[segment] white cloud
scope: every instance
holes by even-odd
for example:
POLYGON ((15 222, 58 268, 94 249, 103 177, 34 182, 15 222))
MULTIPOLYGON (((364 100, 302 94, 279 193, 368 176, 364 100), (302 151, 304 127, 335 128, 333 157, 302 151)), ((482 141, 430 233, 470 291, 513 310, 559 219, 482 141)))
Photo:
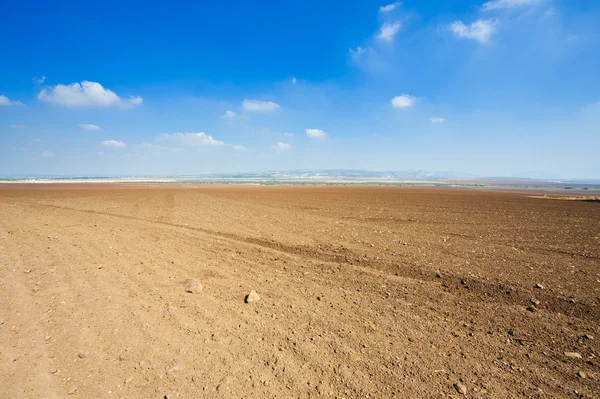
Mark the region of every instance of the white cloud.
POLYGON ((413 106, 416 101, 416 97, 411 96, 406 94, 402 94, 402 95, 394 97, 391 101, 392 107, 395 108, 408 108, 413 106))
POLYGON ((242 101, 242 106, 246 111, 255 112, 265 112, 274 111, 280 108, 280 105, 276 103, 268 101, 250 100, 246 99, 242 101))
POLYGON ((320 129, 305 129, 306 133, 308 137, 320 139, 321 138, 325 138, 327 135, 328 134, 324 131, 320 129))
POLYGON ((43 158, 51 158, 55 157, 55 154, 51 152, 47 151, 43 151, 40 156, 43 158))
POLYGON ((124 142, 115 140, 109 140, 101 142, 103 143, 101 144, 106 147, 118 148, 122 148, 126 146, 124 142))
POLYGON ((539 0, 492 0, 484 3, 482 7, 484 11, 489 11, 507 9, 533 5, 539 2, 539 0))
POLYGON ((237 113, 233 111, 229 110, 227 110, 222 116, 222 118, 226 118, 228 119, 235 118, 237 115, 237 113))
POLYGON ((430 119, 431 123, 438 124, 442 124, 446 121, 445 120, 444 118, 437 117, 433 117, 431 118, 430 119))
POLYGON ((202 132, 197 133, 183 133, 163 134, 156 139, 161 140, 174 141, 183 145, 192 146, 222 146, 226 144, 222 141, 215 140, 211 135, 207 135, 202 132))
POLYGON ((371 48, 365 48, 357 45, 356 49, 349 48, 349 55, 352 60, 352 61, 356 62, 360 61, 364 54, 368 52, 371 48))
POLYGON ((47 77, 43 76, 40 78, 35 78, 34 76, 33 81, 36 84, 43 84, 45 82, 46 78, 47 77))
POLYGON ((83 129, 92 131, 95 130, 101 130, 100 126, 92 124, 79 124, 78 126, 83 129))
POLYGON ((233 148, 236 150, 240 151, 244 151, 246 148, 244 146, 240 145, 233 145, 233 148))
POLYGON ((22 105, 23 105, 23 103, 19 101, 13 101, 11 100, 7 97, 3 95, 0 95, 0 106, 22 105))
POLYGON ((277 151, 285 151, 290 150, 292 149, 292 145, 281 142, 279 142, 271 147, 277 151))
POLYGON ((396 9, 400 4, 400 2, 396 2, 396 3, 389 4, 384 6, 380 6, 379 11, 383 13, 390 12, 396 9))
MULTIPOLYGON (((129 103, 130 104, 134 106, 137 105, 141 105, 143 102, 143 98, 139 96, 130 96, 129 103)), ((126 103, 125 103, 126 105, 128 104, 126 103)))
POLYGON ((15 123, 17 124, 9 124, 8 127, 12 129, 21 129, 25 127, 25 125, 20 123, 15 123))
POLYGON ((456 21, 449 25, 448 29, 460 38, 474 39, 482 43, 488 42, 493 33, 495 33, 498 23, 494 20, 477 20, 470 25, 466 25, 461 21, 456 21))
POLYGON ((391 41, 396 34, 397 34, 401 27, 401 24, 397 22, 391 23, 385 22, 387 23, 384 23, 380 30, 379 34, 377 36, 379 39, 387 41, 391 41))
POLYGON ((59 84, 48 89, 44 88, 38 95, 38 99, 42 101, 69 107, 106 107, 117 106, 127 108, 142 104, 143 100, 140 96, 136 97, 131 96, 129 100, 124 100, 112 91, 103 87, 100 83, 87 81, 73 83, 69 85, 59 84))
POLYGON ((294 137, 294 135, 295 134, 286 132, 283 134, 287 137, 294 137))

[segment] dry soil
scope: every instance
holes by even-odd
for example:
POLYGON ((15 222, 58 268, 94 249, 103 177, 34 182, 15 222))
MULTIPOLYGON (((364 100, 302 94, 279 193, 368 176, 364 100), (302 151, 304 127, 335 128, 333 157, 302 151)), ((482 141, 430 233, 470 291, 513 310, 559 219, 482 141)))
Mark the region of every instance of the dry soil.
POLYGON ((529 194, 441 188, 182 186, 82 185, 6 185, 0 187, 0 395, 6 398, 199 398, 289 398, 326 397, 351 398, 484 397, 495 398, 600 397, 600 203, 532 199, 529 194), (186 283, 197 278, 195 293, 186 292, 186 283), (244 302, 253 289, 261 300, 244 302))

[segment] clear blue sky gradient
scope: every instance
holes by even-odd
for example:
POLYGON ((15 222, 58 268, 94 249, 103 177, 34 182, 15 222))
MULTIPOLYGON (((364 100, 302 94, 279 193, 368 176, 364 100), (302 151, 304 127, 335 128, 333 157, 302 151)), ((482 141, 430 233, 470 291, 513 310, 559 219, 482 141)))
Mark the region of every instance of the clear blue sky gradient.
POLYGON ((448 170, 482 176, 530 175, 535 177, 600 179, 600 2, 593 0, 498 0, 485 6, 486 0, 404 0, 387 11, 379 10, 393 1, 298 1, 140 2, 110 1, 97 2, 53 1, 6 1, 0 16, 0 176, 41 174, 52 175, 187 175, 203 173, 301 169, 448 170), (120 97, 107 105, 80 98, 66 105, 54 97, 56 86, 85 82, 95 82, 120 97), (243 106, 244 99, 275 103, 260 112, 243 106), (407 94, 405 107, 393 107, 392 98, 407 94), (323 137, 310 137, 305 129, 318 129, 326 133, 323 137), (383 26, 398 28, 385 38, 379 37, 383 26), (131 104, 130 96, 143 98, 143 104, 131 104), (477 31, 477 20, 491 31, 477 31), (100 129, 90 130, 79 125, 95 125, 100 129), (207 135, 182 135, 177 133, 203 133, 207 135))

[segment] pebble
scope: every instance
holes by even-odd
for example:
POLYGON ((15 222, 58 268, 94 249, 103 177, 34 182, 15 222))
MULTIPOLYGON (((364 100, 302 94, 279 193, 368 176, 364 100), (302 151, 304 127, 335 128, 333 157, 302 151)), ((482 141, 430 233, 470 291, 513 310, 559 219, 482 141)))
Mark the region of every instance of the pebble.
POLYGON ((535 312, 537 310, 535 306, 531 305, 527 307, 527 310, 531 312, 535 312))
POLYGON ((176 364, 176 365, 166 370, 166 374, 169 375, 173 373, 175 371, 176 371, 180 369, 180 365, 178 364, 176 364))
POLYGON ((253 290, 251 290, 249 294, 245 297, 245 303, 249 303, 256 302, 260 300, 260 296, 253 290))
POLYGON ((540 289, 544 289, 544 286, 543 285, 538 283, 539 284, 536 284, 535 288, 540 289))
POLYGON ((89 351, 87 350, 82 350, 78 353, 78 357, 82 359, 88 357, 89 355, 89 351))
POLYGON ((462 383, 458 382, 454 384, 454 387, 458 393, 462 395, 466 395, 467 391, 467 386, 462 383))
POLYGON ((530 299, 530 303, 535 306, 539 306, 541 302, 538 300, 534 299, 530 299))
POLYGON ((194 294, 201 291, 203 287, 199 281, 195 279, 191 279, 186 285, 185 290, 186 292, 194 294))
POLYGON ((595 338, 593 336, 589 334, 587 334, 583 335, 584 340, 585 339, 592 340, 595 338))
POLYGON ((584 379, 588 377, 587 376, 585 372, 581 371, 580 370, 577 374, 580 378, 584 379))
POLYGON ((68 395, 74 395, 78 388, 77 387, 77 386, 73 386, 67 391, 68 395))
POLYGON ((565 352, 564 355, 569 358, 578 359, 582 359, 582 357, 579 353, 575 352, 565 352))

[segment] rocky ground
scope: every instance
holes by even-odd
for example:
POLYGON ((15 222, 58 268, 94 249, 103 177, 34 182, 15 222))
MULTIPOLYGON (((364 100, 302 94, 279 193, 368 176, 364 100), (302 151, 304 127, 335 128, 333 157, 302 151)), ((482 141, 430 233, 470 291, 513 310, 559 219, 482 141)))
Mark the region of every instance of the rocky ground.
POLYGON ((0 395, 12 398, 186 398, 209 397, 237 398, 326 397, 349 398, 466 397, 497 398, 600 397, 600 203, 531 198, 532 193, 509 193, 443 188, 160 186, 84 185, 7 185, 0 187, 0 395))

